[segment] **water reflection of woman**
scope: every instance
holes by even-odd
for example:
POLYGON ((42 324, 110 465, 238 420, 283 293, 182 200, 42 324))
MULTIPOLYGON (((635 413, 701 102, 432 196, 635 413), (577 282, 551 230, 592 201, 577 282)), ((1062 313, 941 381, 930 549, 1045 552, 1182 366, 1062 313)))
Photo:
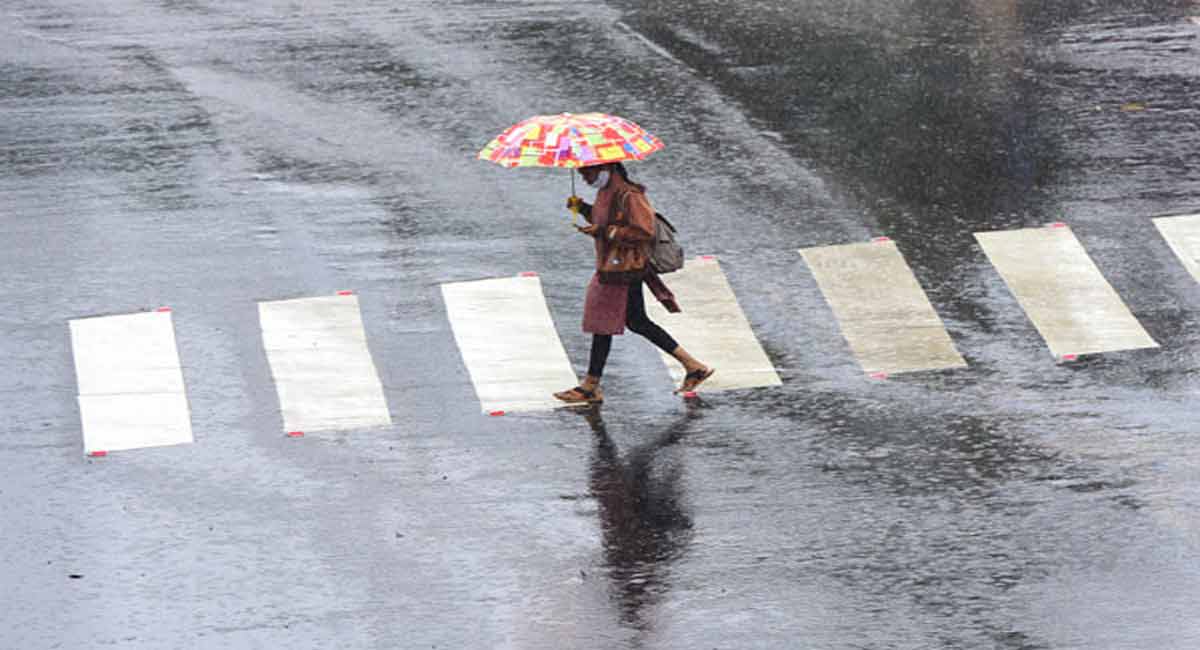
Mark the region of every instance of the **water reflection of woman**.
POLYGON ((690 415, 672 425, 653 439, 628 451, 623 457, 609 435, 598 411, 592 410, 585 414, 594 434, 595 446, 590 468, 590 492, 597 502, 602 527, 605 564, 613 584, 624 623, 638 629, 646 628, 643 610, 654 603, 669 586, 665 574, 667 567, 682 554, 691 538, 692 521, 684 509, 679 488, 682 467, 669 459, 661 458, 659 452, 675 444, 685 433, 690 415))

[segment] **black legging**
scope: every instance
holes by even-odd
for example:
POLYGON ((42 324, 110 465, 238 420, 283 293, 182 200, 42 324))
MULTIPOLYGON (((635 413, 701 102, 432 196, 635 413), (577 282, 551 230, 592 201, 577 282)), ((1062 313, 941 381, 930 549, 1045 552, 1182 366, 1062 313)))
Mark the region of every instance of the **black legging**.
MULTIPOLYGON (((672 353, 678 346, 677 342, 663 329, 647 317, 645 310, 642 280, 637 280, 630 284, 627 291, 626 324, 628 329, 642 336, 667 353, 672 353)), ((594 334, 592 342, 588 374, 597 378, 601 377, 612 345, 612 335, 594 334)))

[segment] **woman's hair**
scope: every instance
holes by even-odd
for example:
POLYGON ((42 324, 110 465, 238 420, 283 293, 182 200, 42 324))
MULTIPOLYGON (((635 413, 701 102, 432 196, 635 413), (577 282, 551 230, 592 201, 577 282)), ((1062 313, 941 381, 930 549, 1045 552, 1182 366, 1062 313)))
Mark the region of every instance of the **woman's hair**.
POLYGON ((621 162, 613 162, 615 163, 610 163, 614 169, 622 178, 625 182, 638 188, 645 192, 645 186, 635 182, 630 179, 626 168, 621 162))

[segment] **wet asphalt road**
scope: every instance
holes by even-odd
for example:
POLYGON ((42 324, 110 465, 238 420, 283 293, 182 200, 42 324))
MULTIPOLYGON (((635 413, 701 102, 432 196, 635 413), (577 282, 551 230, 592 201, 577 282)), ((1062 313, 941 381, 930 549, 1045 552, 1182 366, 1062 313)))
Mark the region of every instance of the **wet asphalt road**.
POLYGON ((1200 292, 1148 220, 1200 209, 1200 5, 1190 2, 944 0, 740 2, 657 0, 588 4, 553 0, 426 2, 234 0, 8 0, 0 11, 0 302, 0 414, 0 555, 3 559, 0 648, 988 648, 1185 649, 1200 645, 1200 478, 1195 396, 1200 386, 1200 292), (664 139, 668 149, 633 169, 661 210, 682 224, 688 252, 716 254, 785 386, 677 401, 649 343, 619 339, 608 370, 602 411, 499 418, 482 417, 441 307, 438 283, 539 271, 568 353, 583 365, 588 341, 577 329, 591 254, 561 211, 568 176, 549 170, 505 170, 473 160, 475 151, 509 124, 535 113, 591 110, 628 115, 664 139), (83 459, 67 319, 148 309, 173 307, 196 444, 83 459), (286 439, 259 337, 255 301, 334 293, 355 289, 395 423, 391 429, 286 439), (865 240, 879 234, 896 239, 971 368, 872 381, 863 377, 796 248, 865 240), (1103 355, 1057 365, 970 234, 1066 220, 1161 349, 1103 355))

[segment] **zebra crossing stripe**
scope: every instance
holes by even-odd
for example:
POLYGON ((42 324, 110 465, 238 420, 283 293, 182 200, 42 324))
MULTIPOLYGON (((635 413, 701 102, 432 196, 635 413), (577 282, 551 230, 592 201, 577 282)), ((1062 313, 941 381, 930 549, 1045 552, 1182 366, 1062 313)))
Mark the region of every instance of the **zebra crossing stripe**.
POLYGON ((338 295, 258 303, 264 347, 278 393, 285 431, 291 434, 387 426, 392 422, 382 387, 368 347, 357 296, 343 292, 338 295))
POLYGON ((1200 214, 1169 217, 1165 217, 1153 219, 1154 223, 1172 250, 1195 279, 1200 283, 1200 214))
POLYGON ((1097 268, 1070 228, 1055 223, 1055 227, 1031 228, 1009 231, 975 233, 975 237, 991 262, 1015 296, 1056 357, 1067 358, 1083 354, 1158 347, 1097 268))
POLYGON ((101 457, 112 451, 191 443, 193 439, 189 408, 174 334, 172 314, 168 309, 154 312, 69 320, 76 374, 85 454, 101 457))
MULTIPOLYGON (((654 297, 648 289, 644 289, 647 315, 670 333, 691 355, 718 371, 698 388, 701 392, 780 385, 781 381, 770 360, 759 343, 728 282, 718 260, 711 255, 685 261, 683 268, 666 277, 666 281, 684 309, 678 313, 669 313, 654 297)), ((676 383, 681 382, 684 374, 682 366, 664 351, 661 355, 676 383)))
POLYGON ((887 238, 877 238, 872 242, 808 248, 799 250, 831 308, 852 351, 865 373, 876 379, 885 379, 888 374, 965 367, 966 363, 958 352, 923 290, 894 242, 887 238))
POLYGON ((556 331, 543 295, 540 278, 529 275, 515 277, 442 284, 441 288, 452 330, 484 413, 498 414, 517 411, 547 410, 563 406, 552 394, 575 385, 578 380, 556 331))

